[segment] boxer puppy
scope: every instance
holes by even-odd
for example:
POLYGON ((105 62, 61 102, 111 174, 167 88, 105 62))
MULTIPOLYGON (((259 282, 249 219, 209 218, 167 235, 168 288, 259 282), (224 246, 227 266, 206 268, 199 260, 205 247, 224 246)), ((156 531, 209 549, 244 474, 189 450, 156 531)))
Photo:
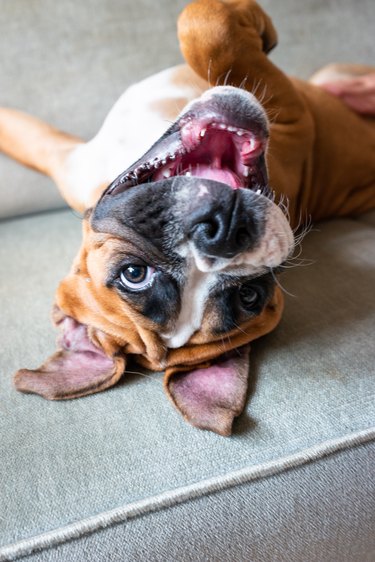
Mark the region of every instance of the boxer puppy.
POLYGON ((54 321, 62 327, 61 350, 36 371, 20 370, 15 378, 17 389, 39 394, 49 399, 73 398, 101 390, 116 383, 125 370, 126 355, 135 355, 144 366, 156 370, 166 369, 165 387, 169 396, 187 419, 199 427, 208 428, 225 435, 230 432, 233 419, 242 410, 246 394, 248 350, 242 345, 273 328, 280 316, 282 296, 276 285, 274 272, 293 250, 293 232, 284 214, 274 200, 268 185, 265 156, 268 134, 267 118, 259 102, 249 93, 230 87, 217 87, 203 94, 201 98, 191 103, 155 145, 107 188, 94 208, 85 214, 83 245, 70 274, 58 288, 54 321))
POLYGON ((62 282, 57 292, 54 320, 62 329, 59 351, 36 371, 20 370, 15 377, 17 389, 54 399, 71 398, 108 388, 120 378, 125 369, 127 355, 134 355, 141 364, 155 370, 166 369, 165 389, 175 405, 193 425, 229 435, 233 420, 244 406, 248 373, 248 343, 273 329, 280 319, 283 305, 282 294, 275 281, 275 272, 293 250, 292 226, 297 226, 301 214, 310 214, 314 220, 363 212, 375 206, 374 125, 350 112, 343 104, 314 86, 289 79, 268 60, 265 54, 276 44, 276 33, 269 18, 254 1, 222 2, 215 0, 199 0, 185 8, 178 25, 182 51, 190 66, 157 75, 161 97, 135 96, 135 89, 118 102, 95 139, 85 145, 30 118, 7 112, 3 119, 0 147, 12 156, 51 175, 75 209, 95 205, 85 213, 83 244, 70 274, 62 282), (141 146, 142 119, 127 129, 130 118, 125 104, 128 100, 143 101, 149 118, 144 137, 154 142, 153 132, 164 133, 150 149, 104 190, 105 183, 123 157, 124 147, 141 146), (220 83, 230 73, 230 83, 252 89, 260 82, 264 86, 253 93, 264 98, 262 107, 252 94, 228 86, 211 89, 189 105, 165 133, 161 124, 173 105, 172 99, 193 100, 193 90, 205 90, 208 71, 212 83, 220 83), (269 182, 265 162, 268 137, 267 111, 273 117, 267 161, 270 177, 269 182), (289 199, 289 224, 278 201, 287 195, 289 199), (39 132, 36 143, 26 143, 28 132, 39 132), (76 186, 84 178, 88 178, 81 195, 76 186))

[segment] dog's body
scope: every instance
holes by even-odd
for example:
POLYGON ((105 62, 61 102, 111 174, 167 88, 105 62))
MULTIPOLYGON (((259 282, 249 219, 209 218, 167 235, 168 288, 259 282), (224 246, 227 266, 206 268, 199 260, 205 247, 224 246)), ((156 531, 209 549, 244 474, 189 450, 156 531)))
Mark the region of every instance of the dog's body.
POLYGON ((293 230, 308 215, 314 220, 364 212, 375 207, 375 122, 358 117, 339 101, 313 85, 290 80, 267 59, 266 54, 276 43, 276 33, 268 16, 251 0, 228 1, 200 0, 186 7, 179 24, 181 46, 188 65, 171 68, 129 89, 115 105, 97 136, 89 144, 59 133, 29 117, 0 109, 0 149, 17 159, 51 175, 72 207, 85 212, 83 244, 71 271, 58 288, 54 319, 64 329, 59 351, 37 371, 21 370, 16 375, 17 388, 53 399, 77 397, 109 387, 121 377, 129 354, 151 369, 166 369, 165 389, 179 410, 195 425, 228 435, 234 417, 241 412, 246 398, 248 342, 272 330, 280 320, 283 304, 282 294, 275 281, 275 272, 293 251, 293 230), (235 86, 245 85, 255 95, 227 86, 210 89, 206 77, 213 85, 225 79, 235 86), (267 158, 269 185, 264 158, 269 135, 267 112, 272 120, 267 158), (279 203, 285 197, 288 201, 289 223, 279 203), (255 96, 265 97, 261 107, 255 96))

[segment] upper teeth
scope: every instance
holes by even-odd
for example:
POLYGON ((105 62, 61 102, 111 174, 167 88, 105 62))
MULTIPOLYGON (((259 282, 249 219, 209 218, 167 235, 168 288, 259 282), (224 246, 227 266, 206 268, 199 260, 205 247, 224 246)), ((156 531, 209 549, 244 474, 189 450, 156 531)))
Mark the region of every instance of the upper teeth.
MULTIPOLYGON (((140 175, 144 172, 152 169, 156 170, 162 166, 166 166, 168 161, 175 161, 178 154, 180 157, 189 152, 184 146, 181 146, 177 152, 173 154, 169 153, 162 159, 155 157, 152 162, 146 162, 142 164, 137 168, 128 173, 119 180, 121 184, 130 180, 138 180, 140 175)), ((234 133, 240 137, 246 135, 247 143, 243 144, 243 149, 251 148, 252 136, 248 131, 234 126, 218 122, 213 122, 200 130, 199 136, 202 140, 207 132, 208 128, 213 128, 222 130, 226 130, 231 133, 234 133)), ((169 178, 173 175, 174 171, 173 165, 162 170, 162 174, 164 178, 169 178)), ((243 177, 250 177, 250 170, 247 166, 243 166, 243 177)), ((183 174, 186 176, 190 177, 192 172, 188 171, 183 174)), ((259 189, 257 193, 261 192, 259 189)))
MULTIPOLYGON (((246 134, 250 134, 245 130, 231 125, 224 124, 226 123, 220 123, 214 122, 210 124, 211 129, 212 128, 217 128, 222 130, 226 130, 229 132, 235 133, 239 136, 242 136, 246 134)), ((207 129, 203 129, 202 130, 205 134, 206 130, 207 129)), ((202 135, 201 131, 201 137, 205 135, 202 135)))

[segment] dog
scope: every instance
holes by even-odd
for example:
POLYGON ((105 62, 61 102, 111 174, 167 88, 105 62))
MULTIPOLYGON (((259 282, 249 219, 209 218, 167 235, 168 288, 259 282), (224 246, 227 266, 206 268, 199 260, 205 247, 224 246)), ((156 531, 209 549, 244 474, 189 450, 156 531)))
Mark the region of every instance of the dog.
POLYGON ((0 149, 12 157, 51 176, 70 205, 83 213, 83 243, 70 272, 58 288, 52 317, 61 330, 58 351, 36 370, 20 369, 15 376, 16 389, 52 399, 75 398, 106 389, 116 383, 124 373, 129 355, 151 370, 165 370, 164 389, 175 406, 192 425, 230 436, 234 418, 241 414, 246 401, 249 361, 249 343, 274 329, 282 316, 283 296, 277 281, 277 273, 293 251, 295 229, 307 214, 315 221, 337 216, 356 215, 375 207, 375 122, 360 117, 315 85, 288 78, 266 56, 278 40, 271 20, 253 0, 227 1, 199 0, 187 6, 179 19, 179 38, 186 65, 167 70, 130 88, 114 106, 96 137, 87 144, 17 111, 0 109, 0 149), (185 108, 176 116, 176 101, 185 108), (231 83, 210 88, 207 78, 214 84, 231 83), (166 129, 166 119, 174 123, 166 129))

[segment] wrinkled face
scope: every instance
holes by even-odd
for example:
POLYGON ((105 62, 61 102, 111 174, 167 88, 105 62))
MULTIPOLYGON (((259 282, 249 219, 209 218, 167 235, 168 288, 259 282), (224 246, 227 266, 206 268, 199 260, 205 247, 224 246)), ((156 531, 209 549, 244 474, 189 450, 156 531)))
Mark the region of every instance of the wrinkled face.
POLYGON ((191 103, 158 142, 130 168, 118 177, 105 192, 91 215, 90 224, 93 231, 109 234, 108 252, 103 252, 105 263, 98 264, 105 275, 104 284, 111 290, 121 309, 121 302, 125 302, 154 324, 165 345, 176 349, 195 337, 224 335, 260 313, 271 297, 274 289, 274 272, 293 250, 293 234, 283 212, 274 202, 268 185, 265 158, 268 134, 267 120, 263 109, 251 94, 231 87, 217 87, 208 91, 198 100, 191 103))

